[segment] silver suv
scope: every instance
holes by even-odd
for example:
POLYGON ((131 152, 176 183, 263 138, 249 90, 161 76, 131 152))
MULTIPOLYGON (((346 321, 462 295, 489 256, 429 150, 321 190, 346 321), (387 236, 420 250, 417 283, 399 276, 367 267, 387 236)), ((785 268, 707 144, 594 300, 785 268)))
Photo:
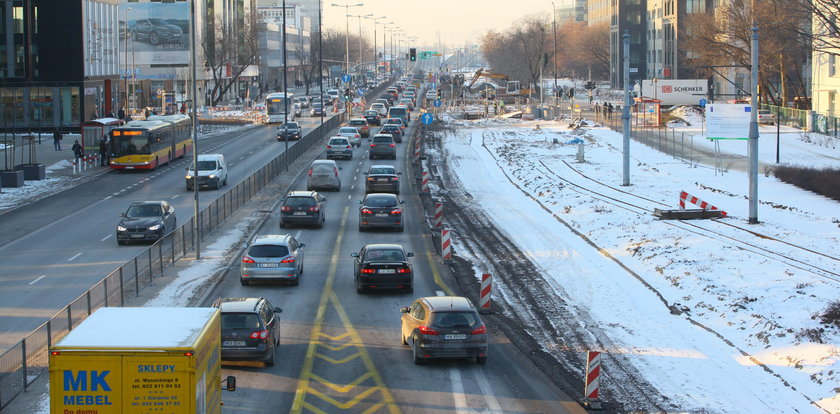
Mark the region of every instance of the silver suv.
POLYGON ((273 280, 288 281, 295 285, 299 284, 299 280, 304 268, 304 243, 300 243, 290 235, 267 235, 259 236, 251 243, 242 259, 240 268, 241 274, 240 280, 242 285, 247 285, 256 280, 273 280))
POLYGON ((352 160, 353 156, 353 147, 348 138, 341 136, 333 136, 329 141, 327 145, 326 156, 327 159, 340 158, 346 158, 352 160))
POLYGON ((397 158, 396 145, 392 135, 386 134, 376 134, 371 141, 369 155, 369 159, 374 159, 375 157, 395 159, 397 158))
POLYGON ((341 190, 341 179, 338 171, 341 169, 334 160, 314 160, 308 172, 306 190, 325 189, 329 189, 337 191, 341 190))

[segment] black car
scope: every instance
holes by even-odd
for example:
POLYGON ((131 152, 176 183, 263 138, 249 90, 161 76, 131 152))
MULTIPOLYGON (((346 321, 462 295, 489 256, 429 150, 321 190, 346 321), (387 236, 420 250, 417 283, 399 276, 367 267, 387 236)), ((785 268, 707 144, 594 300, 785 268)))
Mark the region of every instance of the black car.
POLYGON ((136 20, 130 30, 134 40, 140 40, 144 39, 149 41, 152 45, 180 43, 183 41, 182 37, 183 33, 180 27, 172 24, 165 20, 156 18, 136 20))
POLYGON ((413 257, 413 252, 407 252, 400 244, 370 244, 365 246, 357 253, 352 253, 351 256, 355 258, 354 263, 354 276, 357 293, 363 293, 371 289, 399 289, 407 293, 413 293, 413 274, 412 265, 408 258, 413 257))
POLYGON ((301 139, 302 135, 302 129, 298 122, 291 121, 284 124, 278 125, 277 134, 277 140, 282 141, 294 139, 297 140, 301 139))
POLYGON ((219 308, 221 313, 221 360, 228 361, 254 360, 264 362, 265 366, 273 366, 275 362, 275 354, 280 342, 279 321, 278 314, 282 312, 281 308, 272 306, 266 298, 219 298, 214 302, 213 307, 219 308))
POLYGON ((133 202, 129 207, 126 212, 119 214, 122 218, 116 228, 116 236, 118 244, 122 245, 128 242, 143 241, 155 241, 165 236, 167 232, 176 228, 177 224, 174 207, 167 201, 143 201, 141 202, 133 202))
POLYGON ((365 189, 366 193, 381 192, 399 194, 400 190, 399 189, 400 183, 399 176, 401 173, 396 171, 395 167, 391 165, 372 165, 365 174, 367 177, 365 181, 365 189))
POLYGON ((374 110, 367 110, 365 111, 364 112, 364 117, 369 125, 380 125, 381 123, 380 117, 378 111, 374 110))
POLYGON ((359 231, 362 232, 370 228, 390 228, 402 232, 404 228, 402 205, 404 201, 399 200, 396 194, 386 193, 372 193, 366 195, 364 199, 360 201, 359 216, 359 231))
POLYGON ((396 143, 402 143, 403 133, 402 129, 399 125, 393 124, 386 124, 380 129, 379 134, 387 134, 391 135, 396 143))
POLYGON ((280 208, 280 228, 285 227, 290 224, 300 224, 313 225, 318 228, 322 227, 325 220, 324 202, 327 200, 316 191, 291 191, 286 196, 280 208))

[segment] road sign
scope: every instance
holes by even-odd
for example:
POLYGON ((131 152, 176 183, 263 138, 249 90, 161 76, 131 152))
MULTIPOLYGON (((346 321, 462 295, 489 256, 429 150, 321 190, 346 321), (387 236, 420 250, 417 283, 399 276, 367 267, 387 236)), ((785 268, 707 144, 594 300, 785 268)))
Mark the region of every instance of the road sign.
POLYGON ((437 107, 441 107, 442 105, 442 101, 439 99, 435 99, 433 102, 433 106, 437 107))
POLYGON ((351 76, 348 74, 344 74, 341 76, 341 80, 346 83, 351 81, 351 76))
POLYGON ((707 104, 707 100, 704 98, 703 98, 699 100, 699 105, 701 108, 705 108, 706 104, 707 104))
POLYGON ((749 135, 749 125, 751 121, 751 107, 747 104, 708 104, 705 110, 707 130, 706 135, 708 139, 748 139, 749 135))
POLYGON ((433 115, 430 113, 424 113, 421 117, 421 121, 424 125, 428 125, 432 124, 433 120, 433 115))
POLYGON ((357 90, 357 93, 359 96, 363 96, 365 91, 365 90, 361 88, 357 90))

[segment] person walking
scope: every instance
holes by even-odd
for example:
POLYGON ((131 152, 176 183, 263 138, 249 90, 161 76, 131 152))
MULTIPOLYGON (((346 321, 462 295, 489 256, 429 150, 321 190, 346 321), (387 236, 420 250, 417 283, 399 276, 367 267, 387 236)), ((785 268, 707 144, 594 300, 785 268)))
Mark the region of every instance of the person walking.
POLYGON ((120 108, 118 111, 117 116, 120 120, 125 120, 126 118, 126 114, 124 108, 120 108))
POLYGON ((78 163, 81 158, 83 157, 83 148, 77 139, 73 145, 72 148, 73 153, 74 151, 75 161, 78 163))
POLYGON ((107 140, 104 136, 100 142, 99 150, 100 158, 100 165, 103 166, 107 166, 108 164, 108 144, 107 140))
POLYGON ((61 146, 60 144, 63 137, 62 136, 62 132, 61 134, 60 128, 56 128, 53 135, 54 141, 54 147, 56 151, 60 151, 61 150, 61 146))

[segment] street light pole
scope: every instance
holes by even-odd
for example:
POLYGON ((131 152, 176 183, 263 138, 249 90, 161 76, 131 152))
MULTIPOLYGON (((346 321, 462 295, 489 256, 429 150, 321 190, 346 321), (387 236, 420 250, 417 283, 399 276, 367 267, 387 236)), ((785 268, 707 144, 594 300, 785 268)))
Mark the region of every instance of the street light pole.
POLYGON ((193 99, 191 111, 192 119, 192 129, 191 133, 192 137, 193 161, 192 171, 194 172, 193 193, 194 200, 193 233, 195 249, 195 260, 200 260, 201 242, 201 222, 199 214, 199 196, 198 173, 197 160, 198 156, 197 139, 197 125, 198 121, 197 112, 197 82, 196 33, 195 10, 196 4, 196 0, 190 1, 190 23, 191 27, 190 40, 190 58, 192 77, 192 91, 193 99))
POLYGON ((349 74, 350 69, 349 68, 349 16, 349 7, 358 7, 363 6, 363 3, 352 4, 339 4, 333 3, 330 5, 337 7, 345 7, 346 11, 345 15, 346 17, 346 23, 345 46, 345 73, 349 74))
POLYGON ((289 158, 288 154, 289 150, 289 138, 287 134, 288 124, 289 102, 289 94, 287 86, 287 53, 286 20, 286 0, 282 0, 282 7, 283 13, 281 38, 282 40, 283 88, 284 94, 283 98, 284 106, 284 123, 283 128, 285 148, 284 152, 285 170, 288 171, 289 165, 289 158))
POLYGON ((323 99, 324 93, 323 87, 322 46, 322 7, 321 0, 319 0, 319 14, 318 21, 319 25, 318 36, 319 36, 318 43, 318 65, 319 69, 318 73, 319 77, 319 84, 321 104, 320 119, 320 124, 323 125, 324 121, 325 111, 324 109, 325 107, 323 99))
POLYGON ((128 107, 129 93, 128 82, 129 78, 128 75, 129 71, 128 60, 128 40, 129 36, 128 27, 128 12, 132 10, 132 7, 127 7, 125 11, 124 44, 124 60, 125 72, 123 76, 124 80, 125 97, 124 110, 125 113, 128 114, 128 107))
POLYGON ((554 81, 554 92, 556 93, 558 85, 557 84, 557 40, 556 17, 556 9, 555 4, 556 3, 552 2, 553 14, 553 30, 554 46, 553 65, 554 71, 553 75, 554 81))
POLYGON ((374 57, 373 68, 375 75, 377 74, 378 61, 377 52, 377 44, 376 25, 379 24, 377 20, 386 18, 385 16, 377 17, 370 17, 373 15, 367 15, 369 16, 364 18, 374 20, 374 33, 373 40, 374 38, 373 53, 374 57))

